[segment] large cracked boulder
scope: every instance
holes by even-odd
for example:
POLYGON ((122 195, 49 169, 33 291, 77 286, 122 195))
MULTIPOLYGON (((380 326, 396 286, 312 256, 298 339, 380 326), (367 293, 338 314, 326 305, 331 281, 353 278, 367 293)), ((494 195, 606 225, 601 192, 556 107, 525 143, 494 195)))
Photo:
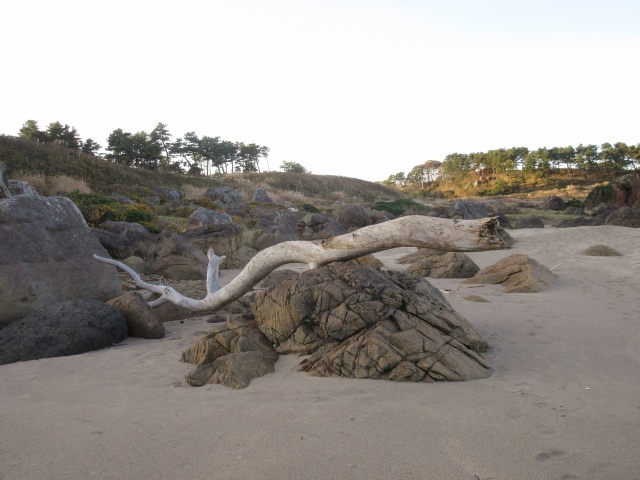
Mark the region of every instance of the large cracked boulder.
POLYGON ((301 363, 300 369, 313 375, 429 382, 444 380, 453 381, 486 378, 492 371, 481 353, 486 350, 487 344, 470 324, 454 310, 438 290, 419 277, 391 271, 382 271, 352 262, 331 264, 317 269, 307 271, 256 294, 252 310, 260 329, 280 354, 297 353, 310 356, 301 363))
POLYGON ((79 298, 72 300, 58 303, 48 306, 17 321, 0 331, 0 365, 22 361, 78 354, 111 346, 127 338, 127 324, 125 318, 117 309, 97 300, 79 298))
POLYGON ((426 248, 421 248, 415 252, 401 257, 396 260, 396 263, 403 264, 410 264, 406 272, 423 277, 440 278, 468 278, 472 277, 480 270, 477 264, 467 255, 461 252, 447 252, 426 248))
POLYGON ((67 198, 20 195, 0 200, 0 329, 29 314, 51 304, 79 297, 107 300, 121 294, 121 284, 116 268, 94 260, 93 253, 106 258, 110 256, 92 233, 75 204, 67 198))
POLYGON ((296 227, 296 231, 299 238, 303 240, 312 240, 325 239, 341 235, 347 233, 346 229, 344 228, 334 220, 323 214, 316 213, 306 215, 300 220, 296 227))
POLYGON ((553 272, 533 258, 520 254, 515 254, 505 258, 490 266, 481 270, 473 277, 463 281, 462 283, 469 284, 500 284, 504 286, 504 291, 508 293, 531 293, 540 292, 552 283, 556 277, 553 272))

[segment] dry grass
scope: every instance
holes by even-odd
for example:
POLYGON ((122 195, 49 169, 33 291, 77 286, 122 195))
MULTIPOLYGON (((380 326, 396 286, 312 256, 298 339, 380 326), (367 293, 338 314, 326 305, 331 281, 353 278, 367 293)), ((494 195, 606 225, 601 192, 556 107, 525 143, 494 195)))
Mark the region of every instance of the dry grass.
POLYGON ((14 180, 21 180, 26 182, 36 189, 39 194, 47 196, 54 196, 63 193, 69 193, 77 190, 82 193, 94 193, 85 180, 63 175, 58 175, 52 176, 36 173, 20 173, 14 176, 14 180))
POLYGON ((204 197, 204 193, 209 189, 207 187, 197 186, 190 184, 183 184, 180 188, 185 195, 185 200, 193 200, 198 199, 204 197))

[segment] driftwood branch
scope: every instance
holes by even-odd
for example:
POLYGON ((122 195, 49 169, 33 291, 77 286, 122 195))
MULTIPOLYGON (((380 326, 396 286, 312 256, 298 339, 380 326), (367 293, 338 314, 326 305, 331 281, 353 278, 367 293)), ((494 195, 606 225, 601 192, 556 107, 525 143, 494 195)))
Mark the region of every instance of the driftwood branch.
POLYGON ((500 228, 495 218, 475 220, 453 220, 422 216, 408 216, 359 229, 351 233, 331 238, 318 243, 306 241, 289 241, 278 244, 261 251, 251 259, 242 272, 226 286, 220 288, 218 278, 219 266, 224 257, 217 257, 211 248, 208 253, 209 263, 207 275, 207 296, 199 300, 183 296, 171 287, 145 283, 138 274, 121 262, 93 255, 95 259, 119 267, 130 275, 138 287, 160 295, 158 299, 149 304, 154 307, 168 301, 192 311, 217 310, 239 298, 250 290, 276 268, 289 263, 305 263, 313 268, 337 261, 346 261, 368 254, 398 247, 423 247, 448 251, 481 251, 508 248, 509 243, 500 233, 500 228))

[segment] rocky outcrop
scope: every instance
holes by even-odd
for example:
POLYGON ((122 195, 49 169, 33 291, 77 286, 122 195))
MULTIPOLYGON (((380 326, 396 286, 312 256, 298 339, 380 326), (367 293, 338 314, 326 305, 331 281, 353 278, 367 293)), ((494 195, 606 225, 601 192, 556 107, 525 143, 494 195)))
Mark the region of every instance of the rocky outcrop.
POLYGON ((253 199, 252 197, 252 202, 255 202, 267 204, 276 204, 276 203, 267 193, 267 192, 261 189, 257 189, 254 194, 253 199))
POLYGON ((640 209, 640 177, 634 174, 630 174, 619 178, 613 182, 595 187, 588 195, 584 203, 584 209, 590 210, 595 208, 602 203, 617 208, 628 206, 635 209, 640 209))
POLYGON ((224 186, 208 189, 204 194, 204 196, 210 199, 219 204, 228 206, 241 203, 241 196, 237 191, 230 187, 224 186))
POLYGON ((622 206, 611 213, 606 217, 605 222, 606 225, 620 226, 627 227, 636 228, 640 227, 640 208, 633 208, 629 206, 622 206))
POLYGON ((467 200, 456 199, 448 212, 449 218, 470 219, 478 219, 488 217, 488 209, 486 204, 478 202, 467 200))
POLYGON ((164 231, 157 235, 155 243, 151 248, 147 260, 149 272, 155 275, 174 280, 205 280, 206 274, 208 263, 208 258, 197 246, 190 242, 185 238, 167 231, 164 231))
POLYGON ((479 271, 479 267, 473 261, 469 256, 461 252, 445 252, 421 247, 418 251, 398 258, 396 262, 400 264, 410 264, 405 272, 423 277, 440 278, 468 278, 472 277, 479 271))
POLYGON ((506 293, 529 293, 540 292, 552 283, 556 277, 549 269, 532 258, 525 255, 517 254, 505 258, 494 264, 481 270, 473 277, 461 282, 465 284, 502 284, 506 293))
POLYGON ((349 204, 342 207, 336 218, 337 223, 341 225, 346 231, 352 231, 367 226, 386 221, 389 219, 384 212, 373 210, 358 204, 349 204))
POLYGON ((115 267, 98 262, 92 258, 93 253, 108 258, 108 254, 91 232, 75 204, 68 198, 19 195, 0 200, 0 328, 31 313, 51 304, 79 297, 94 298, 98 300, 107 300, 121 294, 121 284, 115 267))
POLYGON ((303 240, 310 240, 325 239, 341 235, 348 232, 334 220, 323 214, 315 213, 306 215, 299 222, 296 227, 296 231, 299 238, 303 240))
POLYGON ((303 273, 256 294, 253 312, 260 329, 280 353, 298 353, 310 356, 301 363, 300 369, 313 375, 431 382, 441 380, 456 381, 490 376, 490 368, 481 353, 488 345, 467 321, 454 311, 439 291, 419 277, 390 271, 383 272, 370 267, 348 262, 332 264, 303 273))
POLYGON ((73 300, 50 305, 17 321, 0 331, 0 365, 14 362, 78 354, 111 346, 124 340, 127 336, 127 325, 125 319, 117 309, 97 300, 77 298, 73 300))
POLYGON ((206 254, 211 247, 218 256, 227 256, 220 268, 228 269, 244 267, 251 256, 243 249, 242 238, 242 233, 239 226, 235 223, 230 215, 213 211, 213 210, 200 209, 191 216, 193 223, 198 226, 185 232, 182 236, 199 247, 202 253, 206 254))
POLYGON ((114 259, 124 259, 133 256, 137 256, 143 259, 147 257, 152 247, 156 241, 156 235, 151 233, 143 226, 137 223, 114 221, 106 221, 101 224, 101 228, 91 229, 102 245, 114 259))
POLYGON ((107 301, 107 304, 112 306, 122 313, 126 321, 129 336, 148 339, 156 339, 163 338, 165 334, 165 329, 154 311, 142 297, 138 292, 128 292, 118 297, 107 301))
POLYGON ((21 195, 39 195, 35 188, 25 181, 15 180, 9 180, 7 185, 12 196, 21 195))

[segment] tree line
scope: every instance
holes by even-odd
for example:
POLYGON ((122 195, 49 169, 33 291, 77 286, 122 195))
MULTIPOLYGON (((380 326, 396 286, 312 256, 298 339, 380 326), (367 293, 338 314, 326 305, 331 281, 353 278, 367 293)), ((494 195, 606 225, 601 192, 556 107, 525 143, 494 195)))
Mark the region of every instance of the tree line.
POLYGON ((640 165, 640 144, 632 145, 618 142, 614 144, 604 143, 599 146, 594 144, 562 147, 542 148, 531 150, 525 147, 515 147, 468 154, 454 153, 447 155, 442 162, 431 160, 416 166, 406 175, 402 171, 392 175, 385 182, 398 185, 420 185, 423 189, 425 184, 437 179, 458 182, 474 175, 493 177, 517 177, 524 178, 532 176, 543 177, 561 171, 570 176, 579 170, 582 175, 607 176, 606 177, 618 175, 630 170, 636 170, 640 165))
POLYGON ((102 146, 90 138, 82 141, 75 128, 56 121, 48 125, 45 130, 40 130, 36 120, 27 120, 19 131, 20 137, 46 143, 55 143, 82 153, 103 157, 105 160, 132 167, 169 172, 207 175, 237 172, 260 172, 260 159, 267 159, 270 148, 252 143, 234 142, 223 140, 219 137, 199 136, 194 132, 189 132, 173 140, 166 124, 159 122, 151 132, 141 131, 134 133, 126 132, 119 128, 113 131, 107 138, 106 153, 100 153, 102 146))

